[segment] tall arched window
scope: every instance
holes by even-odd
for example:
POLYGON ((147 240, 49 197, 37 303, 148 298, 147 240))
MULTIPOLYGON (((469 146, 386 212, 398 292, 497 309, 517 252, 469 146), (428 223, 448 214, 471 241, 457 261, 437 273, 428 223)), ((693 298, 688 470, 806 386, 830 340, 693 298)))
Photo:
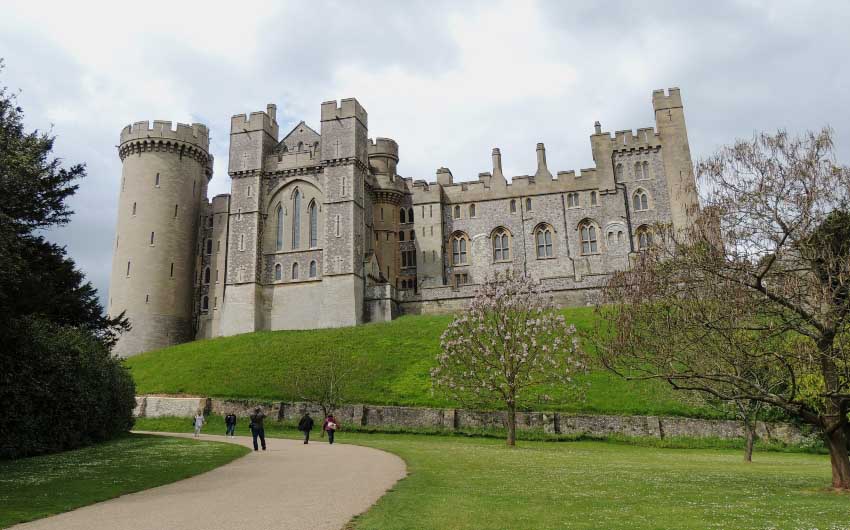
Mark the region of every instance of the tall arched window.
POLYGON ((399 214, 399 220, 401 224, 407 223, 406 218, 406 209, 402 208, 401 207, 399 214))
POLYGON ((317 233, 318 235, 317 224, 318 220, 317 213, 317 206, 315 200, 310 203, 308 208, 309 216, 309 242, 310 248, 317 248, 317 233))
POLYGON ((650 170, 649 172, 650 167, 649 163, 646 161, 642 162, 643 168, 643 178, 647 179, 651 179, 650 170))
POLYGON ((277 282, 278 281, 282 280, 282 267, 279 263, 275 265, 274 274, 274 278, 277 282))
POLYGON ((526 198, 526 211, 531 211, 532 209, 532 202, 531 198, 526 198))
POLYGON ((203 283, 205 284, 209 284, 211 279, 211 271, 209 267, 204 268, 203 283))
POLYGON ((640 162, 636 162, 634 167, 635 177, 636 180, 641 180, 644 178, 643 173, 643 166, 640 162))
POLYGON ((598 252, 597 234, 597 230, 594 224, 589 221, 583 221, 579 226, 581 244, 582 254, 593 254, 598 252))
POLYGON ((409 209, 408 210, 408 216, 407 216, 409 224, 414 222, 414 216, 413 209, 411 208, 409 209))
POLYGON ((405 235, 404 231, 400 231, 398 237, 400 242, 405 240, 405 235))
POLYGON ((453 236, 451 240, 452 254, 452 265, 465 265, 468 263, 467 258, 468 237, 462 233, 458 233, 453 236))
POLYGON ((590 196, 590 205, 593 206, 597 206, 597 192, 595 191, 591 191, 590 196))
POLYGON ((314 279, 317 275, 317 262, 314 260, 312 260, 309 265, 309 277, 314 279))
POLYGON ((300 190, 296 189, 293 196, 293 205, 292 228, 292 249, 297 249, 300 245, 300 230, 301 226, 300 223, 301 197, 300 190))
POLYGON ((618 163, 615 169, 615 173, 616 181, 621 182, 623 181, 624 177, 624 170, 623 165, 618 163))
POLYGON ((299 277, 299 267, 297 262, 292 264, 292 268, 291 277, 292 280, 297 280, 299 277))
POLYGON ((492 237, 493 253, 493 258, 495 262, 508 261, 511 259, 510 246, 510 238, 506 229, 500 228, 495 231, 492 237))
POLYGON ((645 251, 649 249, 652 245, 652 234, 650 230, 647 226, 642 226, 637 229, 636 233, 636 237, 639 251, 645 251))
POLYGON ((514 199, 513 198, 510 202, 510 213, 515 213, 516 211, 516 200, 514 199))
POLYGON ((212 239, 207 239, 206 242, 206 253, 207 255, 211 255, 212 253, 212 239))
POLYGON ((642 211, 648 209, 648 195, 644 189, 638 189, 633 196, 633 207, 635 211, 642 211))
MULTIPOLYGON (((413 241, 415 240, 415 232, 414 230, 410 230, 409 234, 409 238, 412 242, 413 241)), ((424 232, 424 228, 423 226, 423 230, 424 232)))
POLYGON ((474 218, 476 215, 476 206, 475 204, 471 204, 469 207, 469 216, 470 218, 474 218))
POLYGON ((279 205, 276 211, 276 250, 281 251, 283 248, 284 221, 284 214, 283 210, 282 205, 279 205))
POLYGON ((553 231, 551 227, 547 225, 544 225, 537 228, 535 235, 536 249, 537 259, 553 257, 553 250, 552 239, 553 231))
POLYGON ((202 297, 202 310, 204 311, 208 311, 209 307, 209 299, 206 295, 202 297))
POLYGON ((456 205, 454 208, 453 217, 456 219, 460 219, 461 215, 461 211, 460 206, 456 205))

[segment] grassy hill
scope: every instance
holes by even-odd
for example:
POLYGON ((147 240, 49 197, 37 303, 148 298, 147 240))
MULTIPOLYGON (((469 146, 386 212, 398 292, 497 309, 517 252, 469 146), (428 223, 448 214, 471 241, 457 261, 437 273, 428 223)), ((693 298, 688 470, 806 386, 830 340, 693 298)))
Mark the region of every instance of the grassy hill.
MULTIPOLYGON (((135 356, 127 360, 140 394, 188 394, 215 397, 272 400, 288 400, 296 397, 287 395, 283 385, 288 369, 310 361, 318 352, 336 349, 346 352, 368 366, 368 376, 356 382, 351 397, 351 402, 381 405, 452 407, 459 405, 431 390, 429 371, 439 350, 439 337, 450 321, 451 316, 405 316, 391 322, 344 328, 297 331, 260 332, 188 343, 135 356)), ((632 415, 641 414, 711 417, 718 415, 713 410, 683 403, 668 386, 659 382, 628 382, 602 370, 595 370, 583 379, 590 384, 584 400, 578 402, 557 388, 546 391, 554 400, 531 407, 540 410, 632 415)), ((580 328, 590 328, 595 317, 591 308, 564 309, 567 320, 580 328)))

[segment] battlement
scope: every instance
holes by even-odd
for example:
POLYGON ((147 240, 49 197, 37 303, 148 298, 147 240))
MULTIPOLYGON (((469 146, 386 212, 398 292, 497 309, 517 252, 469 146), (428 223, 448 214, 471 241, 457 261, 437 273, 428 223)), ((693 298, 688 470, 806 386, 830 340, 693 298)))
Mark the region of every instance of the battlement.
POLYGON ((267 111, 259 111, 250 113, 250 115, 242 114, 234 115, 231 119, 231 134, 236 133, 259 131, 264 131, 276 139, 278 135, 278 125, 276 121, 276 106, 271 104, 267 106, 267 111))
POLYGON ((323 102, 321 106, 321 121, 328 121, 345 118, 355 118, 360 121, 363 126, 367 128, 367 112, 355 98, 342 99, 339 104, 335 100, 323 102))
POLYGON ((613 142, 612 149, 618 151, 648 148, 655 148, 661 146, 661 141, 660 137, 653 127, 648 127, 644 128, 639 128, 636 132, 632 130, 624 130, 616 131, 612 139, 609 132, 602 135, 608 135, 609 139, 613 142))
POLYGON ((668 88, 667 95, 663 89, 654 90, 652 95, 653 105, 655 111, 675 108, 679 108, 683 107, 681 98, 680 89, 676 87, 668 88))
POLYGON ((120 143, 123 144, 128 141, 150 139, 169 139, 187 143, 199 147, 205 152, 209 152, 209 131, 206 125, 199 123, 185 124, 177 122, 175 130, 171 121, 155 120, 152 126, 149 121, 142 121, 136 122, 123 128, 120 135, 120 143))
POLYGON ((399 155, 398 157, 399 150, 397 142, 394 139, 378 137, 378 138, 369 140, 368 145, 368 154, 370 157, 375 156, 387 156, 393 158, 397 161, 399 160, 399 155))

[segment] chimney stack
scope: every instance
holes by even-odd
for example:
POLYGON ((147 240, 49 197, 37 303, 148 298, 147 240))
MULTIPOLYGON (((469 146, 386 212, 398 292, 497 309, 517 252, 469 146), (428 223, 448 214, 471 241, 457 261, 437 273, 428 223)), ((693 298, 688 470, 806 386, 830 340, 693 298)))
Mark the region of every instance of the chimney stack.
POLYGON ((599 121, 595 121, 594 128, 595 126, 595 134, 601 134, 602 132, 601 128, 601 124, 599 121))
POLYGON ((492 153, 493 177, 499 176, 503 179, 505 178, 502 171, 502 166, 500 150, 499 148, 493 148, 492 153))
POLYGON ((276 121, 276 105, 274 104, 268 104, 267 107, 267 113, 272 121, 276 121))
POLYGON ((537 143, 536 151, 537 157, 537 170, 535 174, 535 178, 539 178, 546 177, 552 180, 552 176, 548 169, 546 161, 545 147, 543 143, 537 143))

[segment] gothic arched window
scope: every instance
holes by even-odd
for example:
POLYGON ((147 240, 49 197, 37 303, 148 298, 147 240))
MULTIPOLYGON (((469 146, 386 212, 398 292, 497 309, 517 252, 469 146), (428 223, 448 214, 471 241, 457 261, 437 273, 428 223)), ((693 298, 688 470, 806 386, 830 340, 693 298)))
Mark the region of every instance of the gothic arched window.
POLYGON ((209 284, 211 279, 211 271, 209 267, 206 267, 204 271, 203 279, 203 283, 205 284, 209 284))
POLYGON ((476 206, 475 204, 471 204, 469 207, 469 216, 470 218, 474 218, 476 215, 476 206))
POLYGON ((454 205, 453 217, 456 219, 460 219, 461 215, 461 211, 460 206, 456 205, 455 207, 454 205))
POLYGON ((317 262, 314 260, 312 260, 309 265, 309 277, 314 279, 317 275, 317 262))
POLYGON ((645 226, 642 226, 637 229, 636 233, 636 237, 639 251, 645 251, 649 249, 652 245, 652 234, 649 228, 645 226))
POLYGON ((279 263, 275 265, 274 274, 274 278, 277 282, 278 281, 282 280, 282 267, 279 263))
POLYGON ((649 209, 648 202, 648 195, 646 191, 642 189, 638 189, 633 196, 633 207, 635 211, 643 211, 649 209))
POLYGON ((399 241, 404 241, 405 239, 405 235, 404 231, 400 231, 398 235, 399 241))
POLYGON ((300 190, 296 189, 293 196, 292 225, 292 249, 297 249, 300 245, 300 232, 301 226, 300 222, 301 202, 301 197, 300 190))
POLYGON ((317 233, 318 235, 317 224, 318 220, 317 213, 317 208, 315 200, 310 203, 308 208, 309 224, 309 242, 310 248, 317 248, 317 233))
POLYGON ((276 243, 275 247, 278 251, 283 249, 283 243, 284 221, 284 214, 283 210, 282 205, 279 205, 276 211, 276 243))
POLYGON ((401 224, 407 223, 406 218, 406 210, 403 208, 401 208, 399 214, 399 220, 401 224))
POLYGON ((292 280, 296 280, 299 279, 299 267, 297 262, 292 264, 292 268, 291 277, 292 280))
POLYGON ((413 209, 411 208, 409 209, 408 210, 408 214, 407 218, 409 223, 413 223, 414 221, 414 216, 413 209))
POLYGON ((616 168, 615 169, 615 173, 616 181, 618 182, 622 182, 624 178, 624 169, 622 164, 617 164, 616 168))
POLYGON ((468 263, 467 258, 467 250, 469 242, 468 236, 463 233, 459 233, 452 236, 451 242, 452 254, 452 265, 465 265, 468 263))
POLYGON ((515 213, 516 211, 516 200, 514 199, 513 198, 510 202, 510 213, 515 213))
POLYGON ((535 233, 536 251, 537 258, 546 258, 553 257, 553 246, 552 241, 553 229, 547 225, 543 225, 538 227, 535 233))
POLYGON ((597 227, 590 221, 587 220, 582 222, 579 226, 581 245, 581 250, 582 254, 594 254, 598 252, 597 233, 597 227))
POLYGON ((494 233, 492 237, 493 253, 493 258, 495 262, 508 261, 511 259, 510 246, 510 236, 506 229, 502 228, 498 228, 494 233))
POLYGON ((526 198, 526 211, 531 211, 532 209, 532 202, 531 198, 526 198))

